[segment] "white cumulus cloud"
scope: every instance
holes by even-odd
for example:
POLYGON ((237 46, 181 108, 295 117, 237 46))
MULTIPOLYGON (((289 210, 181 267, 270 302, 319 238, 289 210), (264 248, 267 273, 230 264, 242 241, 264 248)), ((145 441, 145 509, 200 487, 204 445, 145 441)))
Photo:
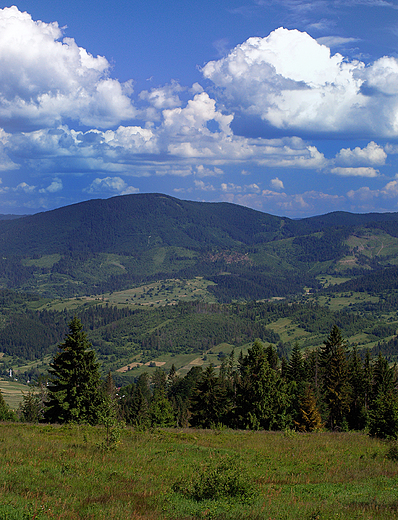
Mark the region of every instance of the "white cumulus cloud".
POLYGON ((284 188, 284 186, 283 181, 282 181, 277 177, 270 181, 270 186, 275 190, 283 190, 284 188))
POLYGON ((340 150, 336 156, 336 164, 347 166, 368 165, 384 165, 387 157, 387 155, 383 148, 372 141, 364 148, 356 147, 352 150, 349 148, 344 148, 340 150))
POLYGON ((210 184, 206 184, 204 181, 200 180, 194 180, 195 189, 205 191, 215 191, 215 190, 214 186, 210 184))
POLYGON ((331 169, 331 173, 341 176, 346 177, 366 177, 373 178, 378 176, 380 172, 371 167, 337 167, 331 169))
POLYGON ((34 21, 28 13, 19 11, 16 6, 8 8, 0 9, 0 123, 3 127, 10 126, 30 127, 36 125, 50 125, 67 117, 78 121, 83 124, 105 127, 133 117, 135 112, 128 95, 131 91, 131 83, 123 84, 109 77, 109 62, 102 56, 94 57, 84 49, 78 46, 72 38, 62 38, 63 34, 57 23, 45 23, 41 21, 34 21))
POLYGON ((258 117, 276 128, 325 134, 343 132, 357 134, 390 136, 398 134, 398 60, 393 57, 383 57, 368 65, 360 61, 347 59, 339 53, 331 54, 330 48, 318 42, 305 32, 280 28, 264 38, 254 37, 235 47, 225 58, 207 63, 202 70, 204 76, 222 90, 225 100, 243 113, 258 117))
POLYGON ((91 194, 100 193, 104 192, 107 193, 111 192, 112 193, 120 194, 120 195, 137 193, 140 189, 128 185, 124 180, 119 177, 108 177, 104 178, 97 178, 84 190, 91 194))

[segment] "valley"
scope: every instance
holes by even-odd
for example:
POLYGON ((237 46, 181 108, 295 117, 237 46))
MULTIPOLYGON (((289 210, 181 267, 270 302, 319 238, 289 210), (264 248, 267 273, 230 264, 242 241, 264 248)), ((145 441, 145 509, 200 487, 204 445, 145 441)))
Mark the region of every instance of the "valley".
POLYGON ((102 365, 103 374, 111 371, 119 385, 134 381, 144 370, 150 374, 160 366, 168 372, 173 364, 182 375, 194 364, 219 366, 223 358, 233 350, 246 352, 255 339, 275 345, 280 357, 288 358, 295 342, 305 351, 321 347, 333 324, 338 324, 349 345, 357 345, 360 351, 382 352, 391 363, 398 359, 398 349, 395 345, 398 325, 398 213, 356 215, 343 212, 298 220, 276 217, 231 204, 193 203, 166 196, 145 194, 92 201, 18 219, 0 221, 0 242, 2 254, 0 261, 0 352, 0 375, 6 379, 11 367, 23 382, 43 377, 59 343, 66 333, 68 321, 75 315, 81 318, 102 365))

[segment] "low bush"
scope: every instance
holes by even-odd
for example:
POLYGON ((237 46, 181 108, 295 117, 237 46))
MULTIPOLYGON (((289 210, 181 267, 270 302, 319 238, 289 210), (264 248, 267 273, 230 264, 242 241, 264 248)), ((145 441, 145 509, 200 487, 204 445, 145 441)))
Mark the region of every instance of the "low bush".
POLYGON ((198 501, 209 499, 232 498, 238 499, 244 501, 251 499, 255 493, 255 488, 247 472, 239 463, 238 459, 228 456, 223 456, 218 459, 210 459, 208 463, 204 465, 192 475, 190 479, 178 480, 173 486, 173 491, 177 492, 188 498, 198 501))

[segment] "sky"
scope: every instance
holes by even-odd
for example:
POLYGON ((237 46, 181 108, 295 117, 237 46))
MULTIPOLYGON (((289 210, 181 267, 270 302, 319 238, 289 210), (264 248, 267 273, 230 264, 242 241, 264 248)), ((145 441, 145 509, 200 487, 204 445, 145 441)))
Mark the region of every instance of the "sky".
POLYGON ((164 2, 159 0, 84 0, 22 0, 15 5, 0 2, 0 214, 31 214, 87 200, 136 193, 163 193, 185 200, 235 203, 276 215, 298 218, 336 211, 365 212, 398 212, 398 0, 213 0, 164 2))

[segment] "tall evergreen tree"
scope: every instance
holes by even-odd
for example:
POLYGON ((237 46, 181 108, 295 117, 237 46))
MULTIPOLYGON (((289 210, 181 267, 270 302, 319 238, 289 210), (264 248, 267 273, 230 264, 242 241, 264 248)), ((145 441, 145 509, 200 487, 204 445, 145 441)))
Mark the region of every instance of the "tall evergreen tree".
POLYGON ((293 421, 298 431, 305 432, 310 432, 320 430, 322 429, 324 425, 322 421, 321 415, 317 407, 315 395, 311 386, 308 384, 305 389, 299 400, 299 407, 296 420, 293 421))
POLYGON ((216 374, 213 366, 209 365, 203 372, 201 378, 197 384, 192 398, 190 410, 192 414, 191 421, 191 425, 206 428, 222 423, 227 412, 226 405, 226 394, 225 389, 216 374))
POLYGON ((173 378, 173 381, 168 390, 168 396, 173 405, 177 427, 188 427, 189 423, 190 413, 189 406, 190 408, 190 400, 195 390, 196 385, 202 374, 202 368, 199 366, 194 366, 183 378, 177 377, 173 378))
POLYGON ((327 408, 328 420, 328 425, 330 429, 341 427, 350 409, 350 388, 346 352, 346 344, 337 326, 333 326, 329 336, 325 342, 320 354, 320 365, 322 381, 323 400, 327 408))
POLYGON ((133 426, 142 430, 144 430, 150 427, 149 404, 147 399, 142 390, 142 386, 138 384, 133 384, 123 390, 125 397, 123 398, 122 413, 126 424, 133 426))
POLYGON ((51 382, 48 388, 49 399, 46 404, 45 419, 50 422, 66 423, 71 422, 96 424, 99 420, 98 413, 103 401, 103 397, 98 363, 90 342, 89 342, 79 319, 75 317, 69 324, 70 331, 63 343, 59 345, 60 352, 56 354, 53 361, 50 365, 51 382))
POLYGON ((373 400, 377 399, 378 395, 382 394, 386 394, 391 391, 394 391, 395 383, 395 367, 390 367, 388 362, 384 356, 380 352, 373 366, 373 381, 372 396, 373 400))
POLYGON ((294 381, 297 383, 301 383, 305 381, 306 377, 303 357, 299 346, 297 342, 296 342, 293 347, 291 356, 287 365, 286 374, 286 379, 290 381, 294 381))
POLYGON ((286 391, 285 384, 278 372, 270 367, 266 349, 259 341, 255 341, 253 345, 249 350, 247 356, 240 358, 240 365, 239 369, 240 375, 237 387, 237 426, 242 428, 257 429, 284 429, 290 422, 287 411, 289 404, 289 398, 286 391))
POLYGON ((306 381, 307 377, 302 354, 297 342, 293 347, 291 356, 285 370, 285 379, 288 385, 288 392, 290 396, 290 411, 295 423, 300 420, 300 408, 301 404, 300 402, 307 386, 306 381))
POLYGON ((354 347, 349 356, 348 363, 349 380, 351 388, 351 392, 350 409, 347 415, 347 419, 349 424, 350 429, 359 430, 363 429, 365 427, 367 419, 365 387, 366 386, 364 369, 363 364, 356 347, 354 347))
POLYGON ((392 390, 388 390, 387 392, 380 392, 374 401, 371 409, 369 413, 369 434, 375 436, 382 438, 391 438, 398 439, 398 397, 396 392, 392 390))
POLYGON ((364 405, 365 413, 368 414, 370 404, 372 396, 373 374, 373 368, 371 362, 371 358, 369 349, 367 349, 363 365, 363 381, 364 401, 364 405))

